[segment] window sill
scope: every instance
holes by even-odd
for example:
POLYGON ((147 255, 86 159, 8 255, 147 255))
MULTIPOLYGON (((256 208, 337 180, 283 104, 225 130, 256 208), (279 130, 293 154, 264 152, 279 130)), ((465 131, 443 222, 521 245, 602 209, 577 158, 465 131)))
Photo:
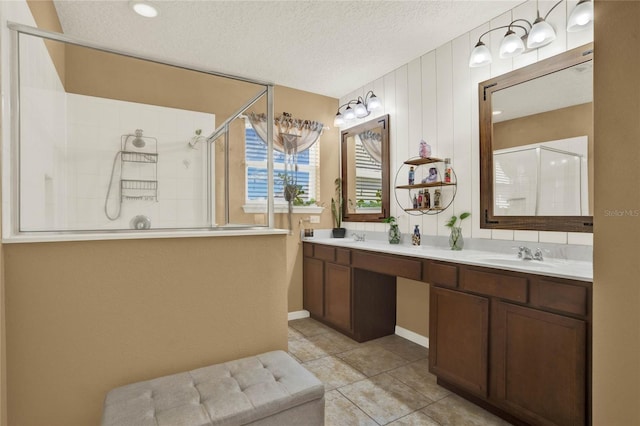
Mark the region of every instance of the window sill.
MULTIPOLYGON (((321 214, 325 207, 317 206, 293 206, 293 214, 321 214)), ((245 213, 252 214, 267 213, 267 208, 265 204, 259 204, 247 204, 243 205, 243 209, 245 213)), ((274 213, 288 213, 288 206, 285 204, 276 204, 274 209, 274 213)))

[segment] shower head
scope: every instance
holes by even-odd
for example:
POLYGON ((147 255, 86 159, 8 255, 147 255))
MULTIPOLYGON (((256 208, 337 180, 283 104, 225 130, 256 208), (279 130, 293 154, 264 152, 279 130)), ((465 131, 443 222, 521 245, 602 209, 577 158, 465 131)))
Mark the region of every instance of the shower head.
POLYGON ((146 143, 142 137, 143 133, 143 129, 136 129, 135 133, 135 137, 132 142, 133 146, 137 148, 141 148, 145 147, 146 143))

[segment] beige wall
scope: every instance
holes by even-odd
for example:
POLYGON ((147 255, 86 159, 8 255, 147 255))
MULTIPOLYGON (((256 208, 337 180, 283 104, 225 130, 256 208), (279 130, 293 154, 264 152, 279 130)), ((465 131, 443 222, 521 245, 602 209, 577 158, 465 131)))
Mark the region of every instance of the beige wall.
POLYGON ((4 245, 6 303, 8 424, 24 426, 82 426, 98 424, 106 391, 116 386, 275 349, 287 349, 285 240, 284 236, 255 236, 18 244, 4 245))
POLYGON ((638 244, 640 240, 640 135, 640 50, 637 45, 637 26, 640 19, 640 2, 596 1, 594 91, 595 119, 595 173, 597 178, 595 188, 594 245, 593 402, 593 425, 627 426, 640 424, 640 317, 640 268, 638 244), (610 215, 616 210, 625 212, 622 216, 610 215))
MULTIPOLYGON (((27 0, 27 4, 39 28, 62 33, 62 28, 52 0, 27 0)), ((63 86, 65 85, 65 48, 63 44, 49 40, 45 40, 45 44, 48 50, 56 70, 63 86)))

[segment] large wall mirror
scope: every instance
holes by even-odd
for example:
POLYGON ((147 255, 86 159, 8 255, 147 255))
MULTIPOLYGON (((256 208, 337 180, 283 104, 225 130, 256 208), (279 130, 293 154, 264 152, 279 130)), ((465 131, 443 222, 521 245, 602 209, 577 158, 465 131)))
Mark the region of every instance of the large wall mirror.
POLYGON ((388 216, 389 208, 389 116, 385 115, 369 121, 341 132, 341 165, 343 184, 343 217, 345 221, 380 221, 388 216))
POLYGON ((589 44, 492 79, 479 84, 480 124, 481 228, 581 232, 593 232, 593 47, 589 44))

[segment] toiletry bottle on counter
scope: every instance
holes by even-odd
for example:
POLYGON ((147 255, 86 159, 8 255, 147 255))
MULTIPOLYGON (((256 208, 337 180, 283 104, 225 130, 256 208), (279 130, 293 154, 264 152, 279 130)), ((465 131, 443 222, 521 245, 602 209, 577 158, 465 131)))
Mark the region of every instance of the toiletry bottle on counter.
POLYGON ((419 228, 419 225, 415 225, 414 231, 412 237, 412 245, 416 246, 420 246, 421 240, 421 236, 419 228))
POLYGON ((413 166, 411 166, 409 170, 408 177, 408 183, 409 185, 413 185, 415 181, 415 171, 413 166))
POLYGON ((444 182, 447 183, 451 183, 451 177, 452 171, 451 166, 451 162, 450 158, 445 158, 445 163, 444 182))

